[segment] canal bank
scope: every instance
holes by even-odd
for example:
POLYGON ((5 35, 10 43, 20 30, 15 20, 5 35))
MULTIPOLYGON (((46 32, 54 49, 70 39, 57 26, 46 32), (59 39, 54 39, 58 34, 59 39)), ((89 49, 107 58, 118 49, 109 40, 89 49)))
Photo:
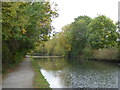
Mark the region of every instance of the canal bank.
POLYGON ((31 57, 32 67, 34 71, 33 84, 34 88, 46 88, 50 89, 50 87, 48 86, 50 86, 48 82, 46 80, 42 74, 40 70, 40 67, 36 61, 37 60, 33 60, 31 57))
POLYGON ((31 56, 32 58, 37 59, 42 58, 40 59, 47 58, 62 58, 75 59, 79 59, 86 60, 90 60, 98 62, 106 62, 110 63, 119 64, 120 62, 120 58, 111 59, 107 58, 103 58, 93 57, 83 57, 85 56, 81 57, 83 56, 79 57, 73 57, 59 56, 31 56))
POLYGON ((102 59, 94 58, 90 57, 92 58, 83 58, 86 60, 92 60, 98 62, 105 62, 108 63, 106 62, 110 63, 119 64, 120 63, 120 59, 102 59))

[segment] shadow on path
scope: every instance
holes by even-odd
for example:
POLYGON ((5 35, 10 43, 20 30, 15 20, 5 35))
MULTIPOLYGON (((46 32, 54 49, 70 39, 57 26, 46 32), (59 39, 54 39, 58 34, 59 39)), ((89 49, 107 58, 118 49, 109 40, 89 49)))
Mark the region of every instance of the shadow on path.
POLYGON ((2 88, 33 88, 33 84, 32 81, 34 74, 34 72, 32 68, 30 58, 27 58, 20 64, 19 65, 16 69, 16 70, 10 73, 3 79, 2 84, 2 88))

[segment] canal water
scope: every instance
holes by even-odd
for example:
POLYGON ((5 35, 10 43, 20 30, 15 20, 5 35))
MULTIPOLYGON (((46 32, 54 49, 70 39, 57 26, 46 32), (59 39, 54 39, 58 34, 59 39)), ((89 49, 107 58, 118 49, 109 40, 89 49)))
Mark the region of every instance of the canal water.
POLYGON ((50 85, 51 88, 118 88, 118 66, 111 63, 107 63, 99 62, 88 60, 68 59, 62 58, 44 58, 42 59, 35 59, 38 63, 40 67, 40 71, 41 71, 43 75, 50 85))

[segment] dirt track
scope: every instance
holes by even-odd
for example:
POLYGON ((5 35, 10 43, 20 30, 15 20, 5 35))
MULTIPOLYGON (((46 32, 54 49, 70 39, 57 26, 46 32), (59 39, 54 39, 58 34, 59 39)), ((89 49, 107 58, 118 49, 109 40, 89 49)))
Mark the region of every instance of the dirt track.
POLYGON ((2 88, 33 88, 33 84, 32 81, 34 74, 34 72, 31 66, 31 63, 29 58, 25 58, 27 59, 25 60, 20 64, 18 66, 15 70, 16 71, 14 71, 10 73, 3 79, 2 84, 2 88))

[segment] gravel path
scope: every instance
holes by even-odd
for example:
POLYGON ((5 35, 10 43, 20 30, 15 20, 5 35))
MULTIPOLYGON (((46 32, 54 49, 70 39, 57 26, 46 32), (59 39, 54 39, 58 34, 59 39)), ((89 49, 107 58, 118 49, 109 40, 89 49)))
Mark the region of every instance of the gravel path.
POLYGON ((29 58, 25 58, 27 59, 25 60, 20 64, 18 66, 15 70, 16 71, 14 71, 10 73, 8 73, 8 75, 3 79, 2 84, 2 88, 33 88, 32 84, 33 86, 32 79, 34 75, 34 72, 31 66, 31 62, 29 58))

